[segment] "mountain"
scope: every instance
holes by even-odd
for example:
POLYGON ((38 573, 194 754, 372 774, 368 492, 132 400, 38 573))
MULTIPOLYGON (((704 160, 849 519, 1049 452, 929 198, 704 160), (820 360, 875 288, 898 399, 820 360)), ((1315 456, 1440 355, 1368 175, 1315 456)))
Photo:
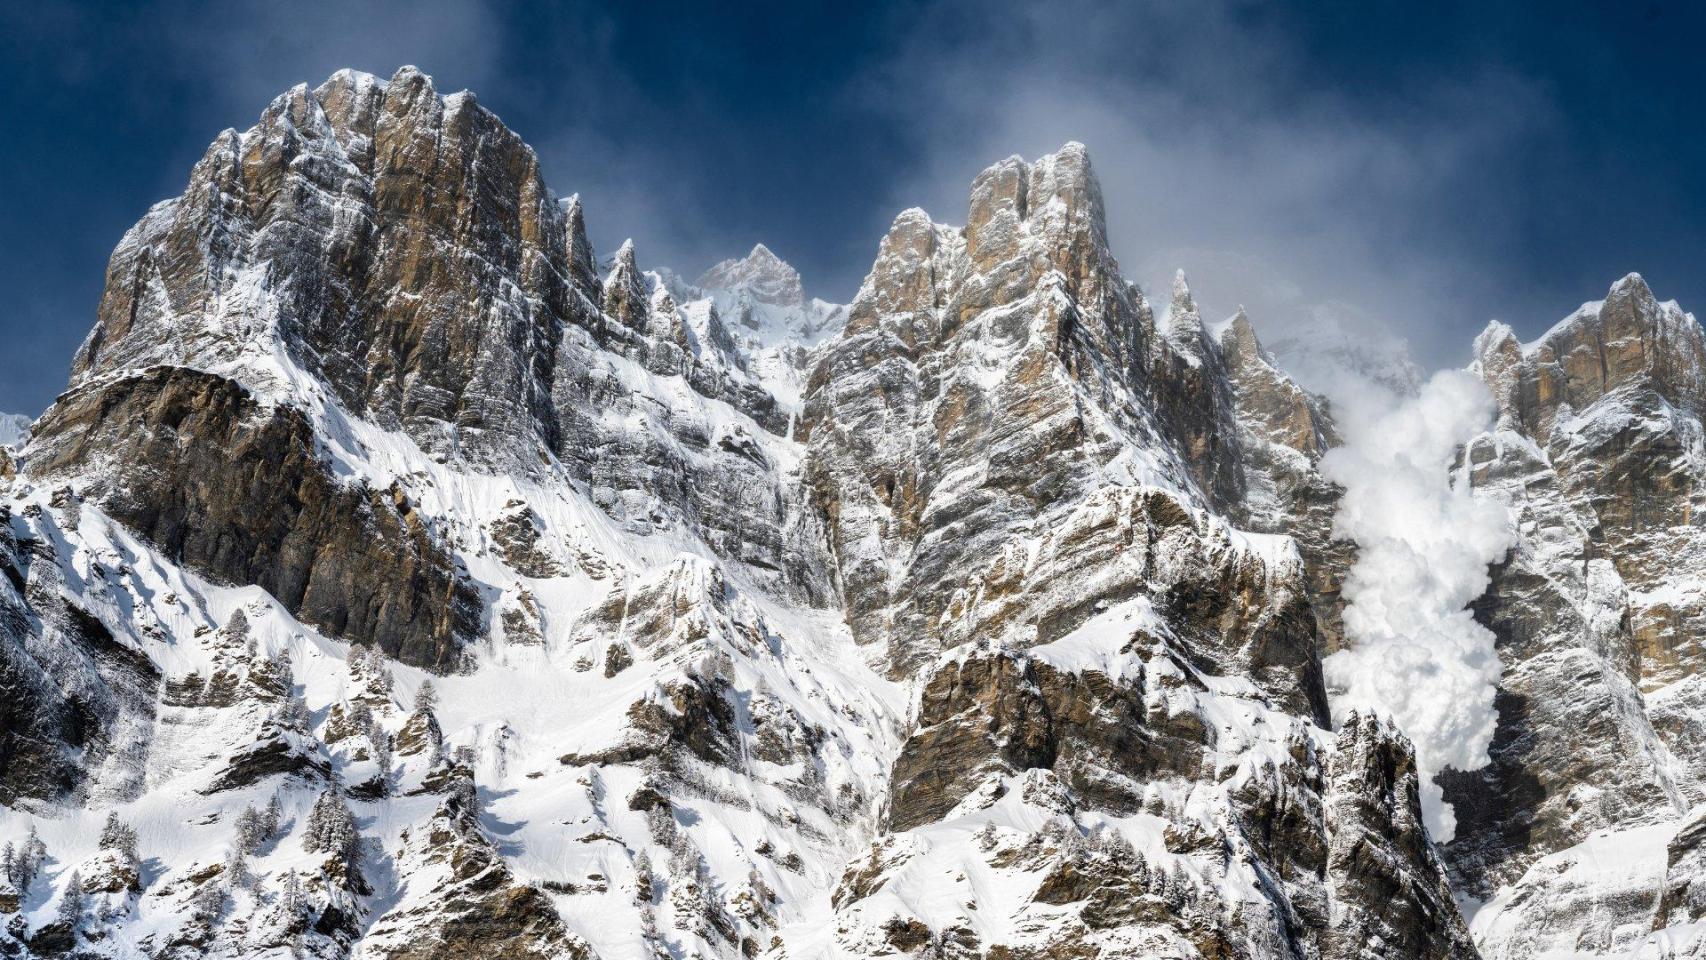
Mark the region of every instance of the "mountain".
POLYGON ((442 97, 419 70, 382 79, 349 71, 281 95, 249 130, 219 135, 178 197, 154 206, 115 249, 94 328, 74 359, 71 381, 0 479, 0 884, 0 955, 26 957, 982 957, 1452 958, 1699 951, 1698 757, 1691 553, 1703 360, 1699 324, 1631 278, 1534 345, 1495 327, 1478 340, 1475 369, 1498 400, 1499 422, 1464 443, 1453 477, 1512 515, 1517 541, 1472 612, 1498 638, 1500 718, 1487 766, 1439 776, 1459 829, 1442 844, 1424 826, 1425 775, 1406 733, 1372 711, 1334 714, 1321 658, 1357 642, 1344 590, 1359 551, 1334 531, 1341 494, 1322 464, 1345 441, 1329 405, 1288 374, 1247 315, 1206 323, 1183 273, 1158 300, 1125 279, 1110 249, 1100 187, 1084 147, 993 164, 972 182, 963 227, 908 209, 895 218, 850 305, 808 299, 800 275, 762 244, 689 283, 626 244, 602 261, 587 242, 586 207, 545 187, 534 151, 466 92, 442 97))

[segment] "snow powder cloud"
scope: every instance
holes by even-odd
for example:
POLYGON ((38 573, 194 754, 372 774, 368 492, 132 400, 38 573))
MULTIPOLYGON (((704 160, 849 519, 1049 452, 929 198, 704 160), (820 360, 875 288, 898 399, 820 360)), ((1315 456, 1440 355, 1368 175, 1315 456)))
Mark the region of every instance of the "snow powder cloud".
POLYGON ((1358 558, 1344 585, 1347 648, 1328 657, 1324 663, 1336 720, 1351 711, 1373 709, 1390 716, 1414 742, 1423 783, 1423 811, 1436 841, 1450 840, 1456 820, 1432 777, 1446 767, 1472 771, 1485 765, 1496 722, 1494 696, 1501 669, 1493 635, 1465 608, 1488 588, 1488 565, 1501 559, 1514 541, 1505 505, 1473 494, 1465 478, 1451 471, 1458 446, 1489 425, 1497 411, 1484 383, 1464 371, 1442 371, 1431 378, 1415 397, 1375 399, 1337 406, 1347 443, 1322 459, 1322 472, 1345 489, 1334 531, 1358 543, 1358 558))

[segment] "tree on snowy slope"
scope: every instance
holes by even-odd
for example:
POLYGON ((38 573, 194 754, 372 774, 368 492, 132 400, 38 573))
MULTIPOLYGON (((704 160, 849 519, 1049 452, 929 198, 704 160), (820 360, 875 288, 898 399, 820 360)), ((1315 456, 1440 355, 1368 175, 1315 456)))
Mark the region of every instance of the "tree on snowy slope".
POLYGON ((99 847, 104 850, 113 850, 124 856, 133 864, 138 860, 138 839, 135 829, 124 822, 115 811, 108 814, 99 839, 99 847))
POLYGON ((312 853, 322 852, 332 855, 347 869, 352 871, 359 866, 360 836, 352 812, 334 787, 323 792, 310 812, 304 837, 304 849, 312 853))
POLYGON ((57 916, 60 921, 67 924, 74 932, 80 928, 85 906, 85 899, 80 872, 74 869, 69 878, 57 910, 57 916))

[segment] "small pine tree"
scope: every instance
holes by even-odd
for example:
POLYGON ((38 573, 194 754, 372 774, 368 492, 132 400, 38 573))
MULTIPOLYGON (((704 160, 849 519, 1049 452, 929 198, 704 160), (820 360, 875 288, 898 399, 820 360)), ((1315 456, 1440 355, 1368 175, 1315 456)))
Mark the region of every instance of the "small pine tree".
POLYGON ((635 903, 644 905, 652 903, 655 875, 649 854, 642 849, 635 858, 634 865, 635 903))
POLYGON ((18 886, 18 858, 14 844, 8 840, 0 851, 0 878, 10 883, 14 886, 18 886))
POLYGON ((363 734, 367 733, 373 723, 373 714, 370 706, 364 702, 356 702, 349 713, 349 722, 354 730, 363 734))
POLYGON ((34 824, 32 823, 19 856, 18 877, 16 885, 20 890, 25 890, 32 884, 40 869, 48 857, 48 850, 45 842, 41 840, 34 824))
POLYGON ((274 711, 273 718, 280 726, 301 732, 306 732, 310 719, 309 711, 303 697, 292 689, 286 696, 284 701, 274 711))
POLYGON ((228 853, 223 874, 226 888, 233 892, 243 889, 251 889, 255 887, 257 879, 250 868, 244 851, 239 847, 233 846, 228 853))
POLYGON ((99 841, 99 848, 118 852, 133 863, 138 860, 137 835, 134 829, 119 818, 116 812, 111 812, 105 822, 99 841))
POLYGON ((252 639, 249 622, 246 614, 240 606, 229 617, 223 629, 227 639, 234 645, 241 645, 251 650, 252 639))
POLYGON ((423 713, 432 711, 438 705, 438 696, 435 684, 428 678, 417 689, 414 700, 413 709, 415 713, 423 713))
POLYGON ((68 924, 74 932, 80 928, 85 906, 85 897, 79 871, 73 870, 69 878, 58 908, 58 919, 68 924))
POLYGON ((282 807, 278 796, 275 792, 261 814, 260 825, 263 831, 264 840, 269 841, 277 835, 282 822, 282 807))
POLYGON ((386 775, 390 769, 392 759, 391 738, 377 718, 370 715, 366 735, 371 745, 373 757, 380 769, 381 776, 386 775))
POLYGON ((300 910, 303 902, 303 892, 300 878, 294 869, 290 869, 286 873, 281 882, 279 901, 282 908, 288 913, 294 914, 300 910))
POLYGON ((266 841, 266 833, 263 827, 261 814, 252 806, 244 808, 235 821, 235 848, 238 852, 246 854, 253 853, 260 849, 266 841))
POLYGON ((220 884, 213 882, 206 882, 191 896, 192 916, 200 922, 210 924, 216 920, 223 911, 226 900, 226 891, 220 884))
POLYGON ((337 856, 347 864, 354 864, 358 858, 360 837, 352 814, 342 798, 334 789, 328 789, 319 798, 310 812, 304 837, 304 848, 309 852, 322 852, 337 856))

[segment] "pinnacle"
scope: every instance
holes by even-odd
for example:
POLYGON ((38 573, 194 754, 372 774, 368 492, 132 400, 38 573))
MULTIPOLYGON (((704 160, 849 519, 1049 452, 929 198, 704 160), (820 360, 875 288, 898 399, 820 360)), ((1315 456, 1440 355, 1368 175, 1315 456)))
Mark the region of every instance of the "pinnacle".
POLYGON ((1172 288, 1172 302, 1175 307, 1190 312, 1195 312, 1196 308, 1185 271, 1179 268, 1175 273, 1172 288))

